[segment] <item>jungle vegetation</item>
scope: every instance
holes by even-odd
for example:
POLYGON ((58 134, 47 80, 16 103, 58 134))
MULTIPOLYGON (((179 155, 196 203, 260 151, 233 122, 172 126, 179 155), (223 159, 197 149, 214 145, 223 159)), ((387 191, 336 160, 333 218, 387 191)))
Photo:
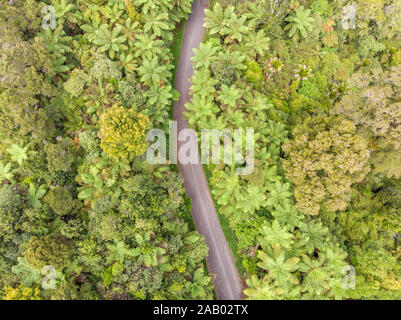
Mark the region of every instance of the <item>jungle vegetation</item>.
MULTIPOLYGON (((173 88, 175 43, 191 9, 191 0, 0 0, 0 298, 5 299, 120 299, 214 299, 213 287, 204 262, 208 251, 203 238, 195 229, 190 214, 191 205, 175 166, 169 165, 151 165, 145 161, 146 131, 150 128, 167 129, 173 101, 180 95, 173 88), (48 5, 55 8, 55 28, 43 28, 42 23, 48 5), (43 285, 44 277, 54 277, 54 287, 43 285)), ((215 0, 206 12, 206 37, 195 53, 191 91, 193 98, 185 115, 194 129, 255 128, 255 171, 250 175, 236 175, 236 168, 242 164, 209 165, 211 194, 234 235, 236 254, 240 257, 247 286, 244 292, 248 299, 401 299, 401 0, 215 0), (355 270, 354 287, 343 285, 350 266, 355 270), (356 8, 355 25, 347 13, 349 6, 356 8)))
POLYGON ((172 45, 176 35, 191 10, 191 0, 110 0, 2 1, 0 5, 0 110, 0 296, 4 299, 202 299, 213 297, 212 285, 203 261, 208 251, 203 239, 194 228, 190 213, 190 201, 185 195, 182 181, 174 167, 147 164, 143 154, 147 147, 145 136, 149 128, 165 126, 174 99, 178 97, 171 82, 174 71, 172 45), (47 6, 55 8, 55 28, 44 28, 41 23, 50 11, 47 6), (44 278, 49 280, 43 285, 44 278))
POLYGON ((277 1, 269 0, 239 1, 217 0, 206 12, 207 35, 193 59, 196 68, 191 89, 194 96, 186 115, 193 128, 255 128, 255 169, 251 175, 237 176, 234 169, 242 164, 224 165, 209 165, 211 190, 220 213, 228 219, 230 228, 234 232, 236 252, 241 258, 247 286, 244 293, 251 299, 401 299, 400 239, 401 221, 401 159, 400 155, 401 117, 401 1, 382 0, 336 1, 319 0, 277 1), (356 7, 355 28, 346 11, 349 5, 356 7), (353 286, 348 286, 347 281, 353 276, 353 286))

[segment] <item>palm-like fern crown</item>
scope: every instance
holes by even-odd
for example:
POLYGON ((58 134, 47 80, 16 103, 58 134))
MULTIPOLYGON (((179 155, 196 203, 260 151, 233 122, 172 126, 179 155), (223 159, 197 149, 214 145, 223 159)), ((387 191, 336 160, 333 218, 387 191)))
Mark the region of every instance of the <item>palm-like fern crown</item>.
POLYGON ((310 9, 306 9, 302 6, 300 6, 296 12, 292 15, 286 18, 286 21, 290 23, 285 27, 285 30, 291 30, 289 31, 289 35, 290 37, 294 37, 299 33, 304 38, 306 38, 307 34, 307 32, 312 30, 312 25, 315 19, 314 18, 309 15, 311 15, 311 11, 310 9))

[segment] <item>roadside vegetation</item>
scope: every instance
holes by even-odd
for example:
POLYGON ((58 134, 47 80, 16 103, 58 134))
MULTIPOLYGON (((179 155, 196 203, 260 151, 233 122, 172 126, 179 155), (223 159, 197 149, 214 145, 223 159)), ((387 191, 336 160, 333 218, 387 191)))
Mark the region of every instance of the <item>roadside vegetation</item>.
MULTIPOLYGON (((401 0, 213 0, 206 12, 206 36, 193 58, 192 101, 187 104, 185 116, 195 130, 253 128, 255 132, 255 158, 243 154, 242 163, 209 165, 205 171, 226 238, 232 250, 238 270, 247 287, 244 292, 248 299, 401 299, 401 0), (237 175, 235 170, 253 161, 254 169, 250 175, 237 175)), ((196 230, 191 217, 191 203, 175 165, 151 165, 145 161, 146 133, 151 128, 161 128, 167 133, 173 105, 180 95, 173 87, 185 22, 191 10, 191 0, 0 0, 0 298, 8 300, 75 299, 148 300, 214 299, 215 295, 205 261, 208 250, 203 238, 196 230)))
POLYGON ((143 153, 147 146, 145 136, 148 128, 165 128, 174 99, 178 98, 172 82, 182 36, 182 28, 191 9, 191 0, 109 0, 76 1, 68 0, 34 1, 4 1, 0 4, 0 138, 0 296, 4 299, 202 299, 213 297, 212 287, 204 262, 208 250, 203 239, 194 228, 190 214, 190 203, 185 196, 183 184, 175 167, 154 165, 145 162, 143 153), (55 28, 51 28, 51 11, 47 5, 55 9, 55 28), (43 28, 42 23, 45 16, 45 22, 50 28, 43 28))
MULTIPOLYGON (((193 59, 196 70, 192 79, 193 101, 187 104, 187 118, 194 129, 255 128, 255 168, 251 175, 237 176, 235 169, 243 164, 209 166, 209 184, 220 214, 224 216, 235 235, 237 250, 236 255, 240 255, 248 288, 244 291, 249 299, 400 299, 401 280, 399 236, 401 229, 400 203, 401 181, 400 135, 401 113, 401 1, 360 0, 356 2, 316 0, 282 1, 257 0, 252 2, 217 0, 207 12, 205 24, 207 35, 193 59), (354 28, 350 5, 357 4, 354 28)), ((244 162, 253 161, 244 155, 244 162)))

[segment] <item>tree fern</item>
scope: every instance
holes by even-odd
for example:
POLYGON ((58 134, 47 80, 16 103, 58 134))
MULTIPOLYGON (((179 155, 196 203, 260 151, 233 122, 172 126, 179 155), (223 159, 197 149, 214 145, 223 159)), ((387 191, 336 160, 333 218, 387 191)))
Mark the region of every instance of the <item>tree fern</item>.
POLYGON ((314 21, 315 19, 311 17, 311 9, 306 9, 301 5, 291 16, 286 18, 286 21, 290 23, 283 29, 289 30, 289 36, 294 38, 298 36, 298 32, 303 38, 306 38, 308 32, 312 30, 314 21))

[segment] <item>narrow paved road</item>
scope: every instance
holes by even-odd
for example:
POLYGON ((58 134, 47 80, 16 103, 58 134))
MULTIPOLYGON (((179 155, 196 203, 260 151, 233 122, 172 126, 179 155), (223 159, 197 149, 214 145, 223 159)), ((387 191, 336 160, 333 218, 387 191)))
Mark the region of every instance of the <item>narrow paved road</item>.
MULTIPOLYGON (((215 290, 218 299, 223 300, 234 300, 243 298, 241 281, 234 263, 233 257, 219 222, 214 204, 210 193, 205 175, 201 164, 191 164, 185 165, 179 164, 179 169, 184 181, 187 194, 192 198, 192 213, 196 228, 205 238, 206 243, 209 248, 209 254, 207 260, 209 272, 216 275, 214 282, 215 290)), ((174 118, 177 122, 177 132, 188 127, 188 122, 182 118, 185 110, 185 104, 191 100, 191 95, 189 94, 190 84, 189 80, 193 74, 192 61, 189 59, 194 55, 193 48, 198 48, 203 38, 204 32, 203 26, 204 14, 204 10, 208 5, 209 1, 201 0, 194 0, 192 10, 186 25, 184 35, 178 66, 176 78, 175 87, 181 94, 179 101, 175 102, 174 107, 174 118)), ((180 147, 180 143, 178 143, 178 151, 180 147)))

